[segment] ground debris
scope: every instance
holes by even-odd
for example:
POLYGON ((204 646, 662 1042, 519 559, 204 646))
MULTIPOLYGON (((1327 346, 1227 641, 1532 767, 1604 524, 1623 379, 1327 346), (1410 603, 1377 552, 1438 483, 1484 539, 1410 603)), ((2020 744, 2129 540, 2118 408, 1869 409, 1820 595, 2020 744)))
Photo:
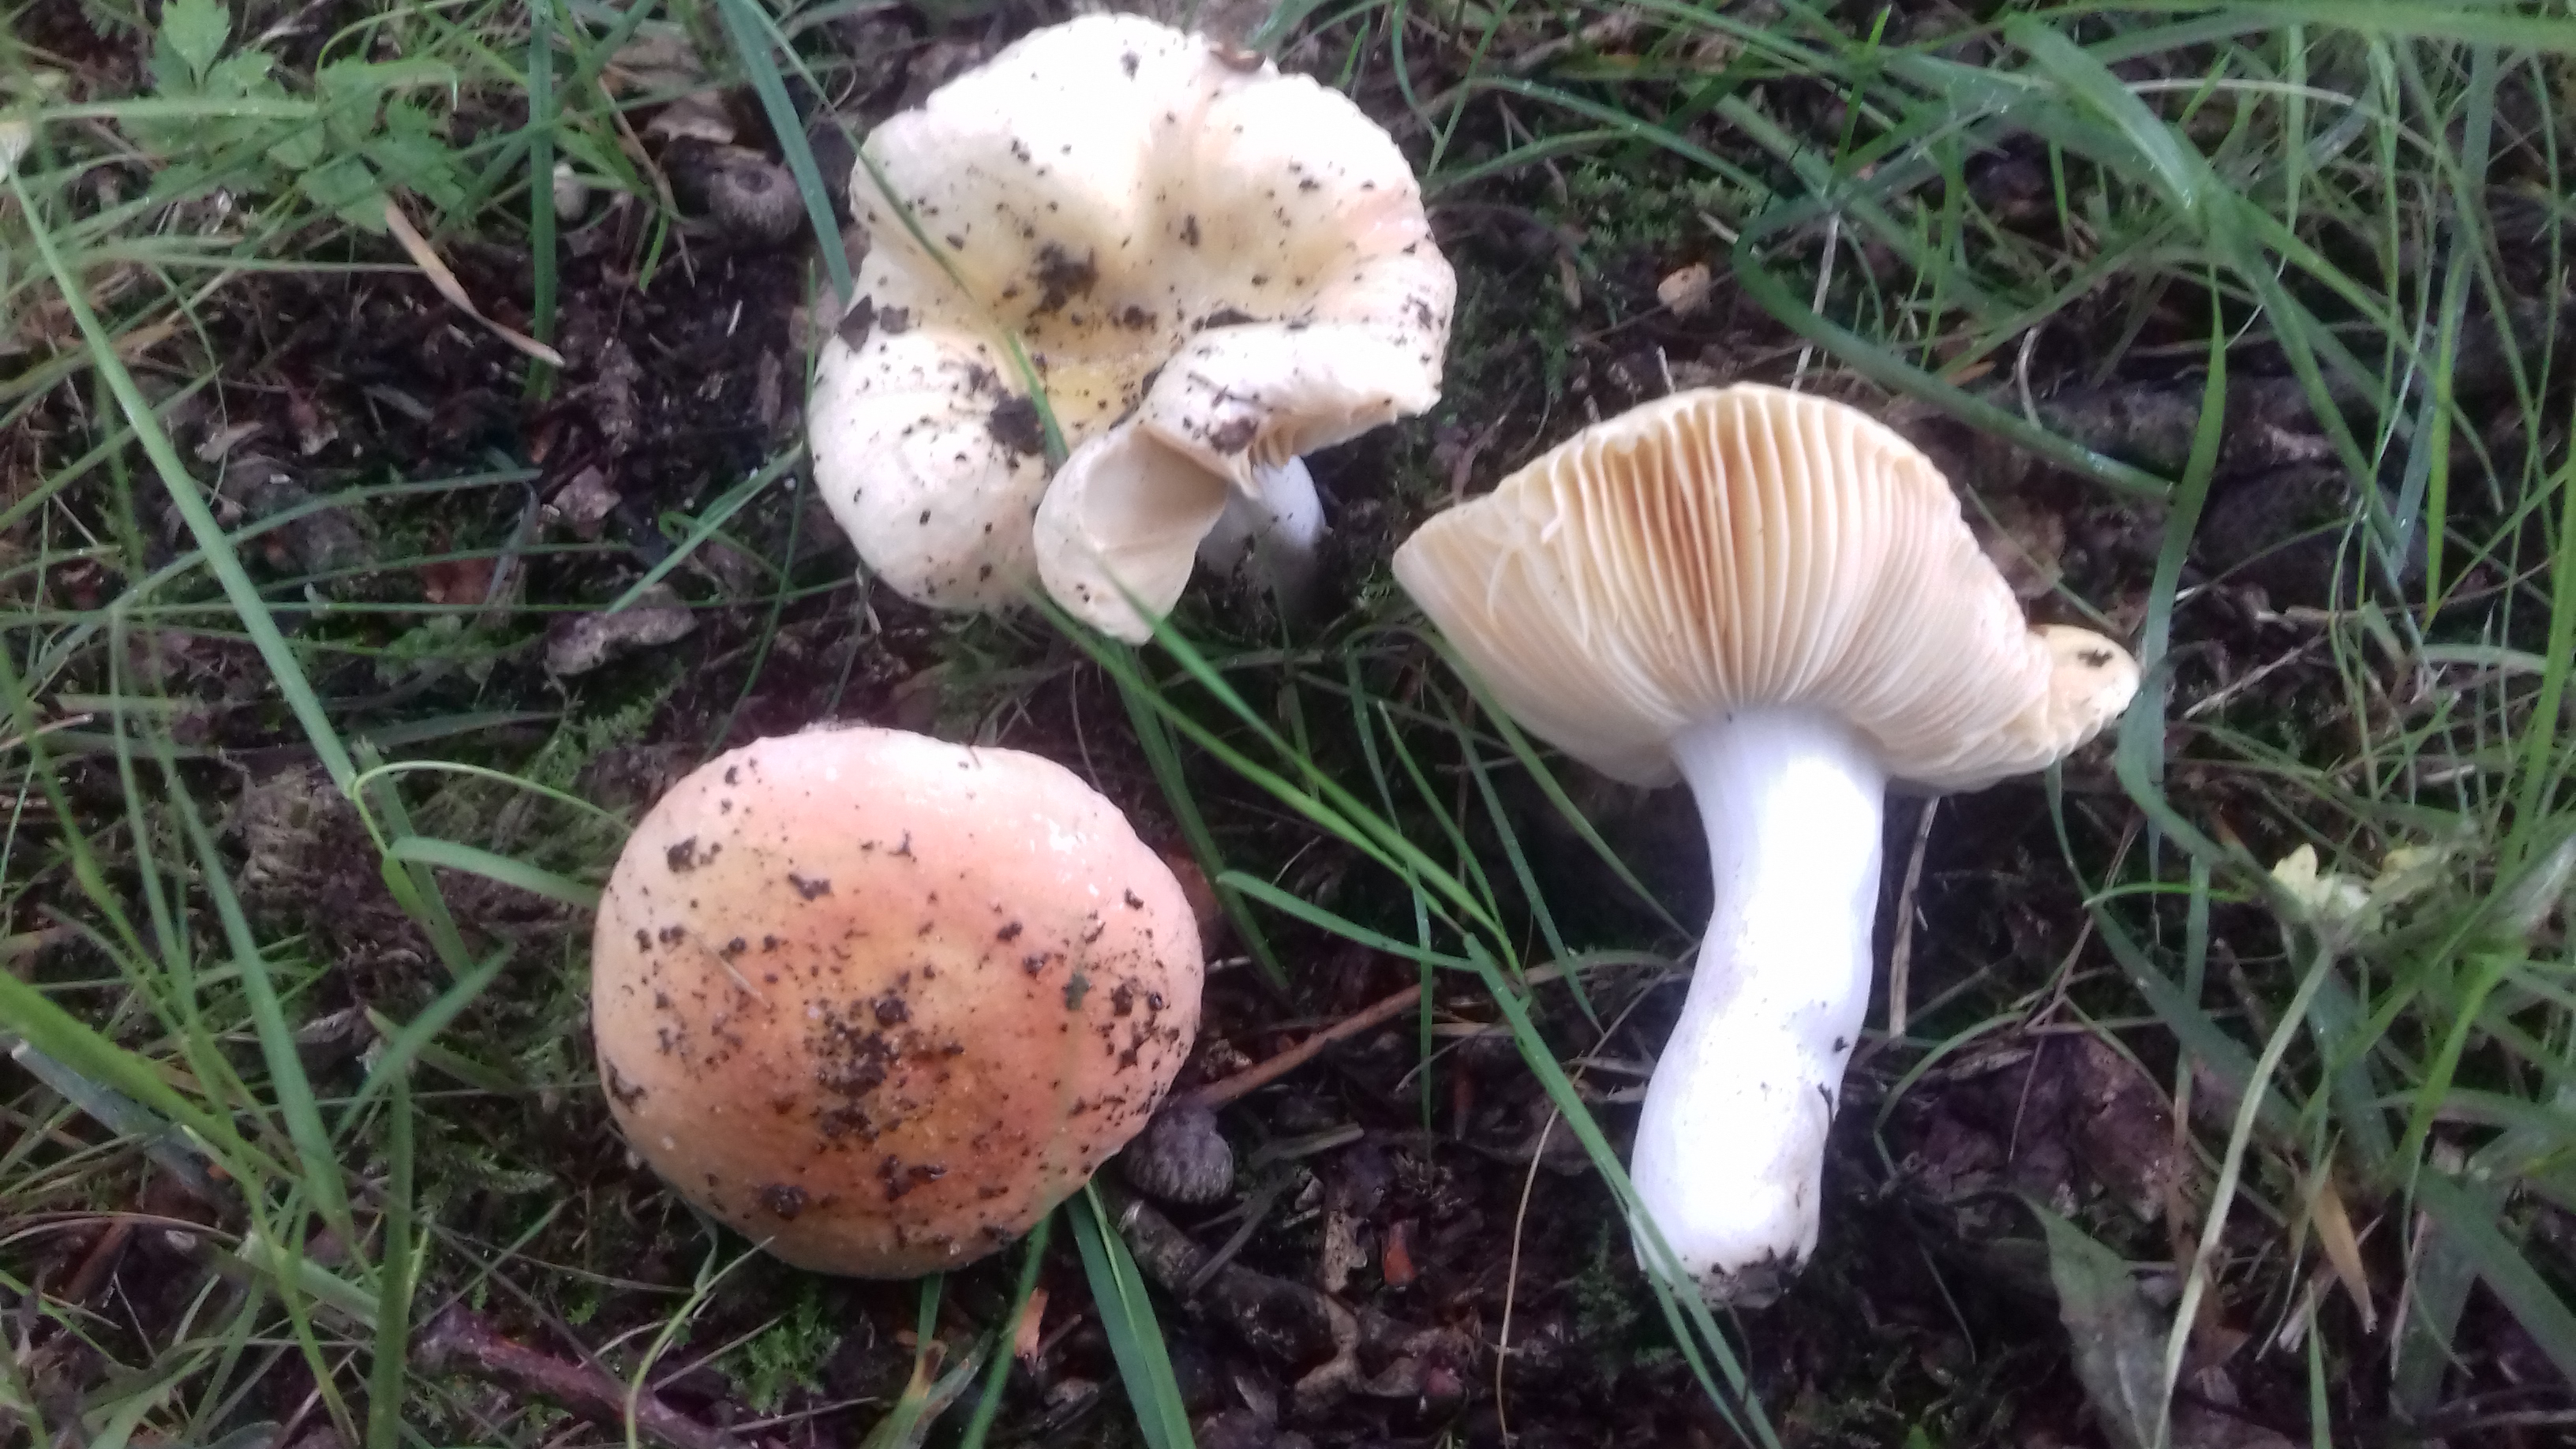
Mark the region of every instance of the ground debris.
POLYGON ((459 1303, 442 1312, 412 1341, 412 1361, 424 1371, 470 1374, 520 1394, 545 1398, 583 1419, 615 1430, 627 1426, 630 1403, 633 1429, 642 1439, 666 1449, 744 1449, 743 1442, 671 1409, 649 1391, 629 1397, 628 1386, 595 1367, 570 1362, 533 1350, 507 1337, 481 1316, 459 1303))
MULTIPOLYGON (((1222 1325, 1265 1358, 1302 1371, 1292 1390, 1298 1408, 1309 1413, 1350 1394, 1389 1399, 1455 1403, 1478 1354, 1474 1339, 1454 1328, 1416 1328, 1371 1309, 1354 1310, 1330 1295, 1229 1262, 1216 1270, 1187 1303, 1198 1315, 1222 1325)), ((1131 1200, 1117 1205, 1116 1222, 1147 1276, 1175 1295, 1186 1293, 1211 1260, 1208 1253, 1150 1206, 1131 1200)))
POLYGON ((243 892, 257 904, 282 904, 294 892, 309 890, 319 867, 326 825, 343 816, 354 824, 354 813, 326 773, 316 765, 275 772, 246 786, 236 803, 231 824, 239 834, 246 856, 241 881, 243 892))
POLYGON ((566 616, 547 628, 544 663, 552 674, 569 677, 591 672, 621 656, 685 638, 696 629, 696 616, 670 587, 658 584, 644 591, 633 604, 623 610, 566 616))
POLYGON ((2164 1415, 2163 1360, 2164 1327, 2156 1310, 2138 1290, 2124 1261, 2061 1217, 2043 1210, 2039 1213, 2047 1235, 2051 1276, 2058 1295, 2061 1321, 2072 1346, 2076 1370, 2107 1439, 2117 1449, 2144 1449, 2160 1440, 2164 1415))
POLYGON ((547 522, 560 524, 582 539, 596 542, 604 533, 607 520, 623 499, 599 466, 589 465, 581 468, 555 492, 546 505, 544 517, 547 522))
POLYGON ((2038 1032, 2002 1042, 1919 1087, 1904 1109, 1914 1125, 1900 1169, 1937 1198, 1957 1202, 2003 1185, 2061 1211, 2073 1211, 2085 1183, 2100 1188, 2140 1221, 2155 1221, 2187 1182, 2191 1164, 2176 1137, 2170 1105, 2154 1081, 2115 1048, 2085 1032, 2038 1032))
POLYGON ((2178 1146, 2172 1113, 2163 1093, 2138 1065, 2095 1036, 2080 1033, 2067 1038, 2066 1068, 2072 1080, 2071 1112, 2077 1153, 2087 1171, 2134 1217, 2149 1222, 2157 1220, 2189 1175, 2190 1163, 2178 1146))
POLYGON ((1234 1183, 1235 1163, 1232 1151, 1217 1125, 1214 1110, 1197 1094, 1185 1093, 1173 1097, 1153 1118, 1144 1132, 1120 1153, 1117 1160, 1127 1180, 1139 1190, 1159 1200, 1187 1205, 1211 1203, 1225 1196, 1234 1183))
POLYGON ((705 211, 718 225, 746 241, 770 245, 789 239, 805 221, 804 201, 787 169, 752 149, 686 138, 673 142, 664 160, 681 200, 705 211))
POLYGON ((1687 318, 1699 315, 1707 309, 1712 286, 1712 274, 1708 264, 1695 262, 1667 274, 1657 286, 1656 296, 1676 317, 1687 318))
POLYGON ((229 459, 225 470, 227 491, 238 500, 243 513, 263 521, 290 514, 261 536, 259 547, 264 560, 281 571, 318 575, 350 569, 370 561, 368 542, 356 519, 344 508, 319 505, 315 495, 279 464, 263 455, 245 451, 229 459))

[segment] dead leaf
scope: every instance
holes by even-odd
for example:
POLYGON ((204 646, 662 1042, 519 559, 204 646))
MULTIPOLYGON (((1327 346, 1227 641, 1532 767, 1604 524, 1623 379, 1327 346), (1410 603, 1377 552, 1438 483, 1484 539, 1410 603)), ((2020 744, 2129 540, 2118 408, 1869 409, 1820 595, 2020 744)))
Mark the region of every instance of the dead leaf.
POLYGON ((907 676, 894 685, 889 700, 889 723, 895 728, 919 733, 928 731, 937 720, 943 699, 946 676, 945 666, 933 666, 907 676))
POLYGON ((2075 1147, 2088 1171, 2142 1222, 2156 1221, 2173 1187, 2188 1180, 2189 1162, 2177 1148, 2170 1105, 2160 1087, 2133 1062, 2105 1041, 2088 1034, 2073 1037, 2069 1068, 2073 1087, 2070 1120, 2075 1147))
POLYGON ((1213 932, 1224 919, 1224 907, 1205 874, 1193 857, 1183 851, 1163 851, 1163 856, 1190 907, 1194 920, 1203 936, 1213 932))
POLYGON ((610 485, 604 472, 596 466, 585 466, 554 494, 547 504, 548 521, 562 523, 583 539, 596 541, 603 535, 606 520, 622 500, 620 493, 610 485))
POLYGON ((2228 1413, 2186 1405, 2174 1412, 2169 1441, 2171 1449, 2296 1449, 2296 1443, 2282 1434, 2228 1413))
POLYGON ((558 676, 574 676, 597 669, 617 657, 682 639, 696 629, 695 615, 669 586, 656 584, 625 610, 565 616, 548 628, 544 656, 547 669, 558 676))
POLYGON ((313 456, 338 438, 336 425, 323 417, 313 399, 303 392, 290 388, 288 392, 288 408, 290 421, 297 438, 299 455, 307 457, 313 456))
POLYGON ((1384 1279, 1390 1287, 1401 1288, 1409 1286, 1419 1275, 1410 1255, 1408 1225, 1400 1220, 1389 1227, 1381 1259, 1384 1279))
POLYGON ((220 462, 235 446, 261 432, 265 424, 257 421, 249 421, 216 430, 197 446, 195 453, 199 461, 220 462))
POLYGON ((1048 1293, 1042 1286, 1032 1289, 1014 1333, 1013 1350, 1015 1357, 1034 1368, 1042 1342, 1043 1317, 1048 1303, 1048 1293))
POLYGON ((428 603, 446 606, 480 605, 489 599, 497 563, 490 557, 435 561, 422 565, 418 571, 428 603))
POLYGON ((1712 271, 1705 263, 1693 263, 1676 270, 1662 279, 1656 290, 1658 300, 1677 317, 1685 318, 1697 315, 1706 309, 1712 289, 1712 271))
POLYGON ((2145 1449, 2157 1440, 2164 1400, 2162 1315, 2142 1296, 2126 1262, 2069 1221, 2034 1203, 2031 1207, 2046 1232, 2051 1278, 2058 1294, 2061 1321, 2069 1337, 2075 1368, 2109 1443, 2116 1449, 2145 1449))
POLYGON ((753 399, 753 415, 764 431, 775 432, 784 408, 784 373, 777 352, 765 350, 757 358, 753 399))
POLYGON ((644 127, 645 135, 666 142, 682 139, 692 139, 719 145, 731 144, 739 134, 719 95, 712 91, 698 91, 679 97, 661 109, 644 127))
POLYGON ((1326 1169, 1325 1214, 1318 1277, 1325 1294, 1340 1293, 1353 1273, 1366 1266, 1369 1254, 1361 1232, 1375 1217, 1393 1183, 1393 1168, 1382 1150, 1364 1141, 1336 1156, 1326 1169))
POLYGON ((2337 1277, 2361 1314, 2365 1334, 2376 1332, 2376 1313, 2367 1272, 2360 1253, 2359 1242, 2336 1185, 2330 1163, 2316 1173, 2310 1215, 2321 1244, 2337 1277))

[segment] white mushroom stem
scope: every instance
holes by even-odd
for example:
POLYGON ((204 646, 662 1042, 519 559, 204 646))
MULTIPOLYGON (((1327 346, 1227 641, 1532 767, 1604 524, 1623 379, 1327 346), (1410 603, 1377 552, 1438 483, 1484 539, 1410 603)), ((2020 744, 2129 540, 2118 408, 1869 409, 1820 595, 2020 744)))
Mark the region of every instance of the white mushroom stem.
POLYGON ((1300 458, 1273 467, 1246 465, 1247 485, 1207 465, 1204 457, 1130 421, 1084 444, 1063 464, 1038 507, 1033 531, 1042 575, 1049 593, 1071 613, 1109 634, 1135 643, 1150 639, 1154 620, 1171 611, 1195 563, 1230 572, 1249 555, 1262 581, 1278 595, 1284 617, 1295 617, 1307 599, 1323 524, 1314 484, 1300 458))
MULTIPOLYGON (((1648 1086, 1629 1171, 1640 1199, 1678 1260, 1712 1302, 1766 1302, 1815 1245, 1822 1157, 1846 1062, 1862 1023, 1871 979, 1871 937, 1880 869, 1884 772, 1865 744, 1840 721, 1814 711, 1769 707, 1742 711, 1693 727, 1674 740, 1673 757, 1694 793, 1707 834, 1716 901, 1684 1008, 1648 1086)), ((1654 1260, 1641 1235, 1640 1258, 1654 1260)))
POLYGON ((1255 492, 1233 491, 1218 522, 1197 547, 1199 565, 1221 574, 1240 568, 1248 553, 1262 583, 1273 593, 1283 617, 1297 619, 1310 601, 1318 548, 1324 528, 1321 504, 1310 474, 1300 458, 1292 458, 1278 467, 1255 467, 1252 472, 1255 492))

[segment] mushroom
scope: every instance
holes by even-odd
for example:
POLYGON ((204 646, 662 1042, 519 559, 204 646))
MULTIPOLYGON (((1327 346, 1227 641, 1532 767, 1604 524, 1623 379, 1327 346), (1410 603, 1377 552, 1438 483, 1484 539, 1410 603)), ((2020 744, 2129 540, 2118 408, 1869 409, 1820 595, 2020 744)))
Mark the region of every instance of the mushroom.
POLYGON ((1256 493, 1232 492, 1213 529, 1200 541, 1196 553, 1198 564, 1222 576, 1248 570, 1280 605, 1283 617, 1292 619, 1310 598, 1324 526, 1320 499, 1302 459, 1292 459, 1282 468, 1256 470, 1256 493))
POLYGON ((1825 1137, 1868 998, 1885 786, 1960 792, 2047 766, 2094 736, 2126 706, 2139 680, 2134 660, 2113 642, 2080 628, 2030 628, 2008 585, 1981 553, 1947 483, 1928 460, 1891 430, 1850 407, 1769 387, 1677 393, 1590 428, 1507 478, 1491 494, 1436 515, 1396 551, 1394 572, 1510 715, 1584 764, 1638 786, 1688 781, 1706 829, 1716 902, 1685 1005, 1648 1087, 1629 1169, 1640 1203, 1679 1262, 1712 1301, 1767 1302, 1814 1247, 1825 1137))
POLYGON ((1056 763, 1011 750, 962 747, 899 731, 850 727, 764 740, 720 756, 682 780, 645 815, 618 861, 598 912, 592 966, 593 1026, 611 1111, 633 1149, 685 1198, 799 1267, 867 1277, 910 1277, 975 1260, 1030 1228, 1148 1122, 1195 1039, 1202 969, 1196 925, 1180 884, 1113 805, 1056 763))
MULTIPOLYGON (((1193 551, 1236 498, 1256 532, 1275 517, 1314 519, 1313 487, 1296 458, 1435 403, 1455 284, 1431 237, 1415 178, 1391 139, 1339 93, 1135 15, 1093 15, 1036 31, 871 133, 851 184, 855 214, 874 243, 858 274, 858 298, 823 352, 809 414, 818 485, 869 567, 907 598, 954 609, 1006 609, 1041 581, 1072 612, 1124 638, 1145 638, 1148 614, 1167 612, 1191 574, 1193 551), (1070 453, 1050 486, 1044 427, 1017 358, 1024 353, 1070 453)), ((1298 540, 1281 534, 1274 576, 1303 569, 1298 540)))

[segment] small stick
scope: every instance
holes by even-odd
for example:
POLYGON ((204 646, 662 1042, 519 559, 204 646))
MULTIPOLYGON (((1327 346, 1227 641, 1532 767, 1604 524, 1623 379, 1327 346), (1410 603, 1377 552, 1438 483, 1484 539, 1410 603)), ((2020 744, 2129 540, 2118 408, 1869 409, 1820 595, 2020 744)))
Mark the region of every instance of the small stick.
POLYGON ((1381 1025, 1419 1001, 1422 986, 1417 982, 1375 1003, 1343 1021, 1315 1033, 1264 1061, 1187 1094, 1210 1109, 1227 1105, 1289 1073, 1321 1053, 1329 1045, 1381 1025))
POLYGON ((130 1217, 119 1217, 110 1221, 96 1242, 85 1255, 60 1295, 63 1301, 76 1305, 85 1304, 108 1277, 121 1258, 135 1230, 135 1220, 130 1217))
MULTIPOLYGON (((413 1358, 424 1369, 468 1374, 522 1394, 545 1397, 571 1413, 604 1427, 621 1429, 626 1423, 627 1386, 595 1368, 563 1361, 515 1342, 471 1310, 456 1304, 437 1316, 413 1345, 413 1358)), ((642 1439, 666 1449, 744 1449, 742 1441, 672 1410, 649 1392, 636 1397, 634 1429, 642 1439)))

